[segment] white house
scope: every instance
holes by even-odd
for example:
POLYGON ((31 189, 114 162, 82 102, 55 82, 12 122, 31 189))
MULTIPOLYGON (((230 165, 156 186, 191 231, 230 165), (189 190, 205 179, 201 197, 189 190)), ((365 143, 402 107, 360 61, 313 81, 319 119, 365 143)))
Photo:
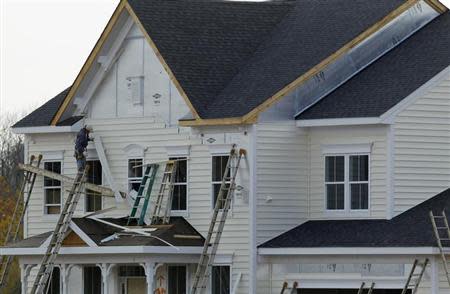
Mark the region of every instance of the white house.
MULTIPOLYGON (((104 241, 118 229, 93 219, 89 215, 98 211, 97 218, 123 226, 132 208, 116 192, 116 197, 99 197, 89 190, 79 204, 53 271, 49 293, 121 293, 163 293, 176 294, 189 293, 208 229, 218 185, 223 176, 223 165, 233 144, 248 151, 240 166, 236 190, 206 293, 280 293, 285 281, 291 293, 357 293, 363 282, 368 288, 374 282, 374 294, 402 293, 415 260, 429 259, 418 293, 450 293, 450 289, 429 215, 430 210, 437 214, 450 205, 450 109, 450 14, 438 0, 355 0, 246 2, 122 0, 73 84, 13 126, 14 132, 25 135, 25 158, 42 153, 44 168, 73 178, 77 171, 73 155, 75 135, 84 124, 92 127, 95 143, 88 146, 89 182, 129 193, 141 181, 145 164, 176 158, 179 164, 170 225, 158 228, 154 238, 120 235, 119 239, 104 241)), ((38 176, 24 222, 25 239, 0 249, 0 255, 18 255, 22 273, 23 293, 28 293, 69 189, 68 184, 38 176)))

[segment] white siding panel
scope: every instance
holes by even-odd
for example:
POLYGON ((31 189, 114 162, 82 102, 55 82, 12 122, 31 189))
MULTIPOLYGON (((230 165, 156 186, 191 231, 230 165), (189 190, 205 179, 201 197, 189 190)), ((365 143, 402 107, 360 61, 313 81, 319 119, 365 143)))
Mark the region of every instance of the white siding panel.
POLYGON ((405 109, 397 116, 395 124, 395 213, 398 214, 412 207, 450 187, 450 76, 445 79, 405 109))
POLYGON ((256 215, 257 221, 257 243, 262 242, 298 225, 307 218, 308 166, 308 149, 306 133, 298 128, 293 121, 284 121, 286 122, 261 123, 256 126, 257 133, 256 150, 257 155, 256 162, 257 168, 256 175, 257 211, 256 215))

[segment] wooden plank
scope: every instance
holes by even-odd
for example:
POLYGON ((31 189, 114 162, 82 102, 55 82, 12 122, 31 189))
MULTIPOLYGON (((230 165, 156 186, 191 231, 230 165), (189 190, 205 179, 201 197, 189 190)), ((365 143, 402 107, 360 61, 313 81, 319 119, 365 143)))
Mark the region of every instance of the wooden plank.
MULTIPOLYGON (((28 171, 35 173, 39 175, 54 179, 71 185, 74 181, 74 179, 66 176, 48 171, 44 169, 38 168, 35 167, 28 164, 23 164, 19 163, 19 167, 21 170, 28 171)), ((109 197, 114 197, 114 191, 109 188, 89 183, 85 183, 85 188, 102 194, 102 196, 109 197)))
POLYGON ((116 185, 107 159, 101 138, 99 135, 95 135, 94 138, 94 142, 98 157, 101 163, 102 167, 103 174, 104 174, 110 186, 114 192, 115 198, 116 198, 116 202, 121 202, 123 198, 116 185))
POLYGON ((424 1, 439 13, 441 13, 441 14, 447 11, 449 9, 439 1, 437 0, 426 0, 424 1))

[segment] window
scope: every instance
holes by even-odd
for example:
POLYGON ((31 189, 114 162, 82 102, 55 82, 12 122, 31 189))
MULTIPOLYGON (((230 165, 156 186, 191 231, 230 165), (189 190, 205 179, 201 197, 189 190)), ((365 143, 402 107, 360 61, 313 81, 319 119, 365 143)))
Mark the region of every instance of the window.
MULTIPOLYGON (((101 193, 96 192, 88 189, 86 189, 86 198, 85 208, 86 212, 93 212, 98 211, 102 209, 102 200, 101 193)), ((101 164, 99 160, 87 161, 87 164, 90 166, 87 177, 87 182, 98 185, 102 185, 102 168, 101 164)))
POLYGON ((102 292, 102 279, 101 270, 99 267, 95 266, 86 266, 83 268, 84 294, 101 294, 102 292))
POLYGON ((350 174, 349 176, 351 209, 359 210, 362 209, 368 209, 368 183, 369 179, 368 168, 368 155, 353 155, 349 157, 349 170, 350 174))
POLYGON ((369 206, 369 155, 337 155, 335 156, 325 156, 325 179, 326 201, 326 210, 367 210, 369 206))
MULTIPOLYGON (((224 177, 225 171, 229 156, 225 155, 226 156, 213 156, 212 159, 212 180, 213 202, 213 207, 215 207, 220 189, 223 177, 224 177)), ((220 202, 220 208, 223 209, 225 204, 223 201, 221 204, 220 202)), ((225 182, 229 186, 230 181, 229 180, 225 182)), ((229 174, 226 176, 228 177, 231 175, 229 174)))
POLYGON ((143 174, 143 159, 129 159, 128 162, 128 177, 129 191, 134 190, 137 192, 139 189, 140 184, 142 180, 143 174))
POLYGON ((168 294, 186 294, 187 292, 186 281, 187 283, 186 276, 186 267, 184 266, 169 266, 168 269, 168 294))
MULTIPOLYGON (((59 214, 61 209, 61 203, 62 189, 61 182, 52 178, 44 177, 44 214, 59 214)), ((61 174, 61 161, 52 161, 50 162, 44 162, 44 170, 50 171, 54 173, 61 174)))
POLYGON ((170 160, 177 160, 177 166, 176 175, 174 183, 173 197, 172 204, 172 210, 176 210, 183 211, 187 210, 187 158, 170 158, 170 160))
POLYGON ((327 200, 327 209, 332 210, 344 209, 344 186, 345 188, 344 179, 344 156, 327 156, 326 159, 326 180, 325 180, 327 200))
POLYGON ((228 266, 213 266, 212 268, 212 272, 211 293, 214 294, 229 294, 230 292, 230 267, 228 266))
POLYGON ((46 290, 44 290, 44 293, 51 294, 59 294, 60 292, 61 285, 60 278, 60 270, 58 267, 54 267, 52 273, 52 274, 47 285, 46 290))

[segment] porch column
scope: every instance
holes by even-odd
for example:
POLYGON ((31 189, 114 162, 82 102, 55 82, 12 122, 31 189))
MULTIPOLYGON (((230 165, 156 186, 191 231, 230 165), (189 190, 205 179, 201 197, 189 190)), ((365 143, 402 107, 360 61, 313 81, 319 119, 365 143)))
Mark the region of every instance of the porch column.
POLYGON ((440 293, 439 280, 439 261, 437 257, 435 256, 431 256, 430 259, 431 262, 430 263, 431 270, 430 274, 431 290, 431 294, 438 294, 440 293))
POLYGON ((153 262, 146 262, 141 265, 144 267, 144 268, 146 276, 147 288, 147 294, 153 294, 154 288, 154 278, 156 270, 155 271, 156 264, 153 262))
POLYGON ((28 278, 33 267, 37 266, 34 264, 29 265, 25 264, 21 264, 20 266, 21 278, 21 293, 23 294, 27 294, 28 288, 28 278))
POLYGON ((60 268, 61 269, 62 285, 62 294, 69 294, 69 283, 68 285, 70 273, 72 269, 75 265, 73 264, 62 264, 60 268))
POLYGON ((115 264, 105 263, 104 263, 96 265, 99 266, 101 268, 102 280, 102 291, 104 294, 108 294, 109 292, 109 279, 111 271, 115 264))

